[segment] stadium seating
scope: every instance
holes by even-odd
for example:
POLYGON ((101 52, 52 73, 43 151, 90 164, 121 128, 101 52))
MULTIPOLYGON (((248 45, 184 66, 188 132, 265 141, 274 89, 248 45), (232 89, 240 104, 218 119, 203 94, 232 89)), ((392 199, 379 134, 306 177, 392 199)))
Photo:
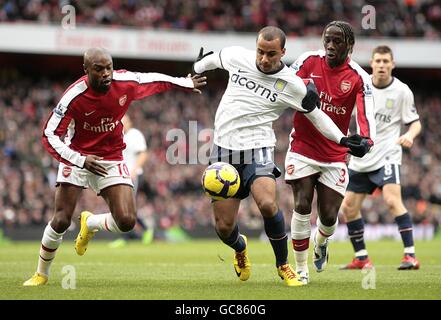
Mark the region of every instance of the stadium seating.
POLYGON ((352 23, 358 34, 365 36, 398 37, 414 37, 437 38, 441 37, 441 5, 439 1, 427 0, 418 1, 406 0, 380 1, 382 0, 369 1, 375 8, 377 25, 374 32, 361 29, 360 21, 365 1, 327 1, 323 0, 311 1, 296 0, 286 1, 265 0, 259 1, 246 0, 242 1, 199 0, 195 1, 165 0, 133 1, 26 1, 11 0, 0 3, 0 22, 34 21, 44 24, 59 24, 63 17, 59 4, 72 4, 75 8, 77 24, 92 25, 131 26, 140 28, 230 32, 253 32, 263 25, 276 25, 292 36, 305 36, 320 35, 323 27, 327 22, 336 18, 352 23))

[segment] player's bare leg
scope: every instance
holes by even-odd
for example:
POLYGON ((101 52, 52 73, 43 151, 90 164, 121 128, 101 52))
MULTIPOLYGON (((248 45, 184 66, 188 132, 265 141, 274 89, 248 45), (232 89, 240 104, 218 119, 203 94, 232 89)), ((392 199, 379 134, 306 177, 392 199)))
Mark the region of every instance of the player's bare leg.
POLYGON ((275 255, 276 261, 276 266, 279 276, 285 281, 288 286, 299 286, 304 285, 297 278, 295 273, 288 261, 288 252, 287 235, 285 229, 285 221, 283 213, 278 207, 276 200, 276 183, 273 178, 264 176, 262 177, 257 177, 251 185, 251 192, 256 203, 263 217, 265 232, 269 239, 275 255))
POLYGON ((227 200, 215 201, 213 203, 213 209, 215 220, 215 230, 221 240, 227 245, 235 250, 233 264, 236 274, 240 280, 244 281, 248 280, 250 276, 251 266, 248 256, 247 245, 247 240, 246 236, 239 233, 239 228, 237 224, 237 216, 240 204, 240 199, 225 199, 227 200))
POLYGON ((41 244, 37 270, 33 277, 32 277, 23 284, 25 286, 36 286, 45 284, 47 282, 51 265, 56 253, 56 251, 62 241, 62 237, 70 225, 72 216, 77 202, 83 188, 67 184, 62 184, 56 188, 55 197, 55 211, 54 216, 50 223, 45 228, 41 244))
POLYGON ((318 174, 299 179, 288 181, 292 188, 294 199, 294 208, 291 223, 291 232, 294 255, 296 263, 296 271, 299 276, 299 280, 304 284, 308 284, 309 280, 308 255, 309 244, 311 233, 311 222, 310 222, 313 197, 314 195, 315 185, 319 176, 318 174))
POLYGON ((101 191, 101 195, 107 203, 110 209, 111 214, 115 222, 116 226, 120 232, 126 232, 131 231, 134 227, 136 223, 136 207, 133 189, 133 187, 126 185, 117 185, 111 186, 101 191))
POLYGON ((413 236, 412 220, 403 203, 401 195, 401 186, 397 184, 386 184, 383 188, 383 198, 390 211, 393 215, 402 239, 404 250, 404 256, 398 270, 406 270, 419 269, 420 265, 419 261, 415 258, 415 252, 413 236))
POLYGON ((328 238, 333 235, 338 224, 338 214, 343 198, 341 194, 325 185, 319 182, 318 182, 316 187, 317 191, 318 218, 317 221, 317 230, 314 237, 314 262, 317 272, 320 272, 324 270, 327 264, 329 258, 328 247, 328 238))
POLYGON ((369 258, 364 239, 364 224, 360 210, 363 202, 366 197, 366 193, 356 193, 351 191, 347 191, 344 198, 341 208, 347 222, 348 234, 354 250, 355 254, 354 260, 341 268, 342 270, 346 270, 372 268, 372 264, 369 258))
POLYGON ((109 206, 110 213, 100 214, 93 214, 87 211, 81 212, 81 229, 76 241, 76 250, 79 255, 83 255, 87 248, 89 242, 92 238, 95 232, 102 230, 106 230, 110 232, 120 233, 132 230, 136 222, 136 210, 133 189, 130 185, 119 184, 117 185, 110 186, 102 190, 100 194, 109 206))
POLYGON ((236 219, 240 204, 240 200, 232 198, 233 199, 229 199, 218 201, 212 202, 215 221, 215 229, 217 233, 221 239, 225 239, 229 237, 236 227, 237 223, 236 219))

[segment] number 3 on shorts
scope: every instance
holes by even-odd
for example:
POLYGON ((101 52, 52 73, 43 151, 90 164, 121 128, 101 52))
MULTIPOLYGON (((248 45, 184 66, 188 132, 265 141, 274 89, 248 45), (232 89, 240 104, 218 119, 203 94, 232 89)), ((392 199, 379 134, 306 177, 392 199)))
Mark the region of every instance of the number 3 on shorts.
POLYGON ((341 176, 339 180, 340 185, 341 184, 344 184, 346 179, 346 170, 345 168, 341 168, 341 176))

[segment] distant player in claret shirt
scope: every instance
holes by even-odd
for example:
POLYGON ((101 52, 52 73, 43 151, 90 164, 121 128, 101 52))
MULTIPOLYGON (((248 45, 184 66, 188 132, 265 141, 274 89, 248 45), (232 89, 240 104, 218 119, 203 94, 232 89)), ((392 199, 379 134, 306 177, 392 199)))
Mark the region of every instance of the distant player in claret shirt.
MULTIPOLYGON (((346 162, 348 149, 324 137, 302 113, 295 113, 290 144, 285 163, 285 178, 287 183, 291 185, 294 197, 294 208, 291 224, 292 241, 296 263, 296 270, 304 284, 309 283, 309 272, 307 263, 311 226, 310 220, 314 190, 317 192, 317 232, 313 235, 314 247, 314 267, 319 273, 325 269, 328 259, 328 239, 334 232, 338 223, 338 213, 348 182, 348 173, 346 162)), ((314 80, 321 102, 320 109, 327 114, 344 134, 348 132, 352 112, 355 107, 358 132, 362 137, 358 148, 348 151, 357 157, 363 157, 370 149, 375 132, 374 108, 369 75, 356 63, 350 57, 355 41, 352 28, 347 22, 333 21, 324 28, 322 39, 325 50, 303 53, 291 67, 299 77, 314 80)))
POLYGON ((375 115, 377 136, 375 142, 375 146, 370 153, 361 160, 354 158, 349 161, 349 186, 342 205, 342 210, 347 220, 348 233, 355 252, 355 257, 352 262, 341 269, 359 269, 372 267, 372 263, 369 258, 364 239, 364 225, 360 210, 363 202, 367 195, 372 193, 377 187, 382 189, 383 197, 398 226, 404 246, 404 256, 398 270, 419 269, 420 264, 415 255, 411 217, 404 205, 401 197, 400 176, 400 168, 402 157, 402 147, 411 148, 416 137, 421 132, 421 125, 414 101, 413 93, 408 86, 392 75, 392 71, 395 67, 392 50, 386 46, 379 46, 373 50, 371 63, 372 71, 373 94, 375 101, 375 115), (408 130, 400 136, 401 124, 408 126, 408 130))
POLYGON ((42 140, 43 144, 50 154, 60 162, 57 179, 57 188, 55 194, 55 215, 44 230, 37 270, 35 274, 22 285, 27 286, 37 286, 47 284, 50 266, 64 234, 68 228, 78 200, 83 189, 90 187, 107 202, 111 213, 95 214, 84 210, 80 216, 80 231, 75 243, 75 249, 78 255, 84 255, 90 240, 99 229, 119 233, 130 231, 135 226, 136 214, 133 186, 127 166, 123 159, 122 152, 124 148, 121 120, 133 100, 138 100, 174 88, 180 88, 190 92, 194 91, 200 93, 199 87, 206 85, 204 77, 195 76, 184 78, 177 78, 157 73, 136 73, 123 70, 113 71, 112 56, 102 49, 92 48, 84 53, 84 76, 71 85, 64 93, 60 101, 51 113, 45 125, 42 140))
MULTIPOLYGON (((328 137, 337 143, 346 143, 346 138, 328 116, 317 108, 319 101, 317 91, 310 80, 303 81, 292 72, 281 60, 285 53, 285 33, 277 27, 265 27, 257 34, 256 51, 237 46, 227 47, 216 53, 211 52, 204 54, 202 49, 193 67, 195 72, 199 73, 218 68, 229 71, 229 80, 227 88, 218 107, 215 118, 214 141, 210 158, 211 163, 219 161, 228 162, 235 166, 240 175, 241 182, 239 190, 234 198, 212 202, 215 220, 215 229, 220 239, 234 250, 234 267, 239 280, 246 281, 250 278, 251 265, 248 255, 247 238, 239 232, 237 217, 241 199, 247 198, 251 193, 263 217, 265 231, 270 241, 275 255, 277 272, 289 287, 304 285, 298 281, 295 273, 288 261, 288 248, 284 217, 276 202, 276 185, 275 180, 281 173, 274 163, 274 148, 276 140, 272 124, 286 108, 292 108, 302 113, 328 137)), ((306 133, 307 138, 311 138, 310 134, 306 133)))

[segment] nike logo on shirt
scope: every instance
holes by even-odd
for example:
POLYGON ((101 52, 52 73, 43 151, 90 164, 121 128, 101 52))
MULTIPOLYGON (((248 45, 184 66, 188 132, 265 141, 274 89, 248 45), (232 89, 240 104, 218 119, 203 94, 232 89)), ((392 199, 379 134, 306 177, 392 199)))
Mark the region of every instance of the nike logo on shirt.
POLYGON ((310 75, 311 78, 322 78, 322 76, 316 75, 315 76, 312 72, 310 75))
POLYGON ((96 110, 94 110, 90 112, 86 112, 85 115, 86 116, 88 116, 94 113, 96 110))

